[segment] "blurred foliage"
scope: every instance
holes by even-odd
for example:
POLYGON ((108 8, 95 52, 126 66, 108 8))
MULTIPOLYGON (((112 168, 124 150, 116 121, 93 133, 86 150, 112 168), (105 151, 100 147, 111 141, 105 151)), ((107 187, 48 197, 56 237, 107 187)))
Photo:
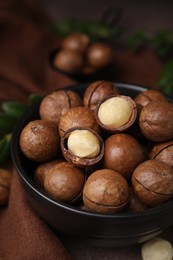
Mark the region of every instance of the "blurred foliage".
POLYGON ((173 95, 173 58, 171 59, 167 62, 166 62, 160 75, 157 83, 160 88, 165 94, 169 95, 173 95))
POLYGON ((162 70, 157 82, 158 87, 159 87, 162 92, 168 95, 172 95, 173 93, 173 32, 168 30, 161 30, 157 32, 154 34, 149 34, 149 33, 146 29, 142 29, 131 35, 127 40, 128 46, 131 50, 136 51, 140 49, 142 47, 147 46, 153 49, 160 59, 162 60, 163 64, 163 70, 162 70))
POLYGON ((52 29, 54 32, 63 37, 65 37, 69 34, 73 32, 81 32, 86 34, 89 36, 91 41, 104 40, 110 39, 116 37, 121 33, 122 29, 118 26, 111 26, 103 23, 103 22, 87 20, 78 21, 73 19, 65 19, 63 20, 62 20, 53 24, 52 29))

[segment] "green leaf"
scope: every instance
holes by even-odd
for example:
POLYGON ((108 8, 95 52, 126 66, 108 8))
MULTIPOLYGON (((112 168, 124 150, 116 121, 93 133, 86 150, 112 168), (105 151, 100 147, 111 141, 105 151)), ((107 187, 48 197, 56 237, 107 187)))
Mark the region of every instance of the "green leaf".
POLYGON ((29 106, 30 105, 32 105, 40 101, 41 101, 42 97, 39 95, 33 93, 31 94, 30 95, 28 99, 29 106))
POLYGON ((11 139, 11 135, 8 135, 6 136, 2 139, 0 141, 0 165, 4 164, 6 160, 8 160, 10 157, 10 151, 11 139))
POLYGON ((17 120, 18 119, 14 117, 3 112, 0 112, 0 133, 10 133, 12 131, 15 124, 17 120))
POLYGON ((114 37, 120 33, 122 29, 120 27, 116 26, 110 26, 99 21, 85 20, 65 19, 51 25, 53 26, 52 27, 52 30, 56 33, 63 37, 65 37, 69 34, 73 32, 79 32, 87 34, 90 37, 91 41, 95 41, 99 39, 108 39, 114 37))
POLYGON ((135 51, 139 49, 141 47, 149 43, 150 37, 150 36, 147 30, 146 29, 142 29, 138 31, 131 35, 127 38, 127 44, 129 48, 133 51, 135 51))
POLYGON ((64 37, 65 36, 66 36, 73 31, 75 31, 77 26, 76 27, 76 23, 74 19, 72 19, 68 18, 70 19, 66 19, 60 20, 60 21, 53 24, 51 28, 52 32, 53 30, 54 32, 59 34, 59 35, 64 37))
POLYGON ((169 61, 164 65, 162 72, 161 72, 157 83, 160 88, 165 94, 169 94, 169 95, 173 93, 173 59, 169 61))
POLYGON ((3 102, 2 104, 2 108, 5 113, 16 118, 19 118, 25 111, 27 107, 27 105, 21 102, 13 101, 6 101, 8 102, 3 102))
POLYGON ((171 31, 167 30, 159 30, 154 36, 151 42, 152 45, 155 50, 159 56, 164 58, 168 56, 168 55, 172 53, 173 55, 173 33, 171 31))

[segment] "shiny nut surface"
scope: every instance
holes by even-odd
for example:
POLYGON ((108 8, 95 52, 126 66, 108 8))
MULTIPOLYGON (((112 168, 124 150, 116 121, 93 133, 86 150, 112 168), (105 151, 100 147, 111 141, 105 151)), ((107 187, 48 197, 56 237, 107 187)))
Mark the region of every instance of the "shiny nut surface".
POLYGON ((161 101, 157 102, 151 102, 144 107, 141 111, 139 119, 139 123, 141 131, 146 138, 152 141, 157 142, 163 142, 173 138, 173 104, 166 101, 167 102, 161 101))
POLYGON ((121 211, 126 207, 129 197, 129 191, 128 184, 126 180, 122 175, 115 171, 108 169, 101 169, 103 170, 98 170, 91 174, 87 180, 84 186, 83 193, 83 199, 85 207, 90 210, 94 212, 109 213, 113 213, 121 211))
POLYGON ((150 90, 147 90, 143 92, 142 92, 135 97, 134 100, 137 104, 141 106, 141 108, 145 106, 149 103, 153 101, 166 101, 166 98, 164 94, 158 90, 152 89, 148 89, 150 90))
POLYGON ((104 167, 107 168, 115 170, 119 172, 128 179, 129 178, 130 178, 135 168, 144 160, 144 156, 143 149, 137 140, 133 137, 127 134, 114 134, 107 138, 105 142, 104 163, 104 167))
POLYGON ((46 95, 43 99, 41 103, 39 108, 39 112, 41 119, 42 119, 54 122, 58 124, 59 122, 60 116, 64 114, 67 110, 73 107, 80 106, 82 105, 82 101, 79 95, 75 92, 71 90, 56 90, 58 91, 53 91, 53 92, 46 95))
POLYGON ((70 109, 60 118, 59 127, 59 132, 60 136, 64 136, 62 135, 69 129, 75 127, 83 127, 90 128, 96 131, 97 132, 99 132, 99 126, 97 122, 96 121, 94 114, 89 108, 83 107, 75 107, 70 109))
POLYGON ((151 207, 154 206, 159 205, 168 200, 173 196, 173 169, 167 164, 163 162, 155 160, 148 160, 144 162, 137 166, 133 173, 132 178, 132 185, 136 194, 140 199, 142 201, 147 205, 151 207))
POLYGON ((32 160, 39 162, 45 162, 50 160, 57 156, 60 146, 60 140, 58 132, 58 127, 54 124, 51 122, 46 121, 38 119, 30 122, 24 127, 20 135, 20 147, 25 156, 32 160))
POLYGON ((47 193, 53 198, 56 200, 62 201, 70 203, 74 203, 78 198, 81 194, 85 180, 85 175, 83 171, 72 164, 68 162, 61 162, 61 163, 54 165, 50 170, 49 174, 46 175, 44 181, 44 188, 47 193))
POLYGON ((155 144, 151 151, 149 155, 150 159, 155 159, 161 161, 162 161, 168 164, 172 167, 173 167, 173 140, 165 142, 162 143, 159 143, 155 144))
POLYGON ((119 94, 119 89, 112 83, 107 81, 101 80, 99 80, 89 84, 84 93, 83 100, 84 106, 89 108, 94 111, 97 105, 100 101, 108 96, 113 95, 119 94))

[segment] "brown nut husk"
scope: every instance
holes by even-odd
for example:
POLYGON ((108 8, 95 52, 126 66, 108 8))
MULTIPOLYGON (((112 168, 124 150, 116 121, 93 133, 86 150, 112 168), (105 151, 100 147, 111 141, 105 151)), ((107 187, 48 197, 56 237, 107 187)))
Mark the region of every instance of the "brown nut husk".
POLYGON ((99 133, 100 129, 100 128, 96 121, 94 114, 89 108, 83 107, 75 107, 70 109, 62 116, 61 116, 59 124, 59 133, 61 137, 62 137, 67 130, 74 127, 83 127, 90 128, 94 130, 99 133))
POLYGON ((125 178, 129 179, 131 176, 134 170, 144 159, 144 154, 143 149, 137 140, 133 137, 127 134, 114 134, 107 138, 105 142, 104 163, 104 167, 107 168, 112 169, 121 173, 125 178))
POLYGON ((37 184, 41 187, 43 188, 44 186, 44 180, 46 175, 49 174, 50 169, 54 166, 62 162, 62 160, 52 160, 54 161, 50 161, 45 163, 40 163, 36 168, 34 174, 34 179, 37 184))
POLYGON ((144 202, 144 203, 150 207, 155 207, 153 206, 159 205, 173 197, 173 169, 166 163, 156 160, 148 160, 137 166, 137 167, 134 171, 132 177, 132 185, 135 192, 139 199, 144 202))
POLYGON ((23 129, 20 135, 20 147, 25 156, 30 159, 39 162, 44 162, 49 161, 53 159, 58 156, 58 152, 60 149, 60 139, 57 126, 51 122, 46 121, 42 120, 35 120, 30 122, 29 122, 23 129))
POLYGON ((83 199, 84 205, 88 210, 92 212, 107 213, 113 213, 123 211, 127 205, 129 198, 129 189, 128 184, 125 178, 119 173, 113 170, 107 169, 102 169, 96 171, 89 176, 84 186, 83 191, 83 199))
POLYGON ((152 141, 157 142, 163 142, 173 138, 173 104, 166 101, 167 102, 155 102, 153 101, 146 105, 141 111, 139 118, 139 123, 141 131, 146 138, 152 141))
POLYGON ((122 95, 114 95, 105 98, 102 100, 100 102, 97 106, 95 110, 95 117, 97 122, 100 126, 103 129, 108 132, 114 133, 118 133, 123 132, 129 129, 134 123, 137 117, 137 108, 135 103, 132 99, 131 97, 122 95))
POLYGON ((135 97, 134 100, 138 106, 140 111, 141 111, 141 109, 149 103, 153 101, 166 101, 166 98, 164 94, 158 90, 152 89, 148 89, 150 90, 147 90, 143 92, 142 92, 135 97))
POLYGON ((73 107, 81 106, 82 104, 82 100, 78 93, 74 92, 76 91, 68 90, 56 90, 58 91, 53 91, 53 92, 46 95, 43 99, 40 105, 39 112, 41 119, 42 119, 54 122, 58 124, 59 122, 60 116, 67 112, 67 110, 73 107))
POLYGON ((83 100, 84 106, 89 108, 94 111, 98 103, 103 99, 109 96, 116 95, 120 93, 118 88, 112 83, 107 81, 101 80, 99 80, 89 84, 84 93, 83 100))
POLYGON ((11 182, 12 178, 12 174, 7 170, 2 168, 0 168, 0 206, 5 206, 8 202, 10 190, 11 182))
POLYGON ((86 177, 83 171, 72 164, 68 162, 61 162, 61 163, 51 166, 53 167, 49 170, 49 174, 46 175, 44 181, 44 188, 47 193, 54 199, 59 201, 66 202, 71 204, 76 203, 81 199, 83 187, 86 179, 86 177))
POLYGON ((84 65, 84 59, 82 55, 78 52, 73 50, 67 49, 61 49, 55 54, 53 62, 53 65, 55 68, 67 73, 77 73, 81 70, 84 65))
POLYGON ((162 143, 159 143, 155 144, 150 153, 149 156, 150 159, 155 159, 161 161, 162 161, 168 164, 172 167, 173 167, 173 140, 165 142, 162 143))
POLYGON ((80 53, 84 53, 86 50, 90 42, 90 40, 87 34, 82 33, 78 32, 73 32, 75 33, 71 33, 63 39, 61 46, 61 48, 66 49, 74 50, 80 53))
POLYGON ((61 139, 61 149, 64 156, 66 160, 74 164, 75 166, 80 167, 90 167, 99 163, 103 157, 104 153, 104 143, 101 137, 93 129, 80 127, 76 127, 70 129, 65 133, 61 139), (74 137, 70 140, 72 140, 69 144, 70 137, 73 135, 74 137))
POLYGON ((130 193, 128 205, 126 209, 127 212, 139 212, 143 211, 147 209, 147 207, 137 196, 133 190, 132 186, 131 188, 130 186, 130 193))
POLYGON ((86 58, 88 63, 92 66, 98 69, 104 68, 105 67, 111 64, 113 59, 113 49, 110 47, 111 46, 105 43, 97 42, 92 44, 88 47, 86 54, 86 58))

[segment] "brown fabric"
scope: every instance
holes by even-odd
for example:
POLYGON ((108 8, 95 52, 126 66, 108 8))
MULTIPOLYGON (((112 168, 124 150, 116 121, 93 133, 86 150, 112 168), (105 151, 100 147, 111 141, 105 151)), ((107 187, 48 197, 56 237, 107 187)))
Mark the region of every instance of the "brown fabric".
MULTIPOLYGON (((58 46, 59 40, 48 29, 50 22, 35 0, 0 0, 0 29, 1 33, 0 42, 0 101, 7 100, 26 100, 30 93, 37 93, 44 94, 51 90, 66 86, 70 84, 76 84, 73 80, 54 71, 49 64, 49 55, 54 48, 58 46)), ((28 201, 25 193, 20 183, 16 172, 13 169, 13 177, 8 207, 6 207, 0 210, 0 259, 50 259, 66 259, 73 257, 76 259, 84 259, 83 250, 87 254, 85 259, 139 259, 139 247, 134 247, 128 250, 111 250, 97 249, 95 252, 94 249, 81 244, 74 240, 64 245, 50 228, 38 216, 32 209, 28 201)), ((162 65, 150 50, 146 50, 136 55, 126 51, 115 51, 114 64, 114 69, 108 73, 105 77, 109 76, 111 80, 144 85, 156 87, 156 80, 160 72, 162 65)))

